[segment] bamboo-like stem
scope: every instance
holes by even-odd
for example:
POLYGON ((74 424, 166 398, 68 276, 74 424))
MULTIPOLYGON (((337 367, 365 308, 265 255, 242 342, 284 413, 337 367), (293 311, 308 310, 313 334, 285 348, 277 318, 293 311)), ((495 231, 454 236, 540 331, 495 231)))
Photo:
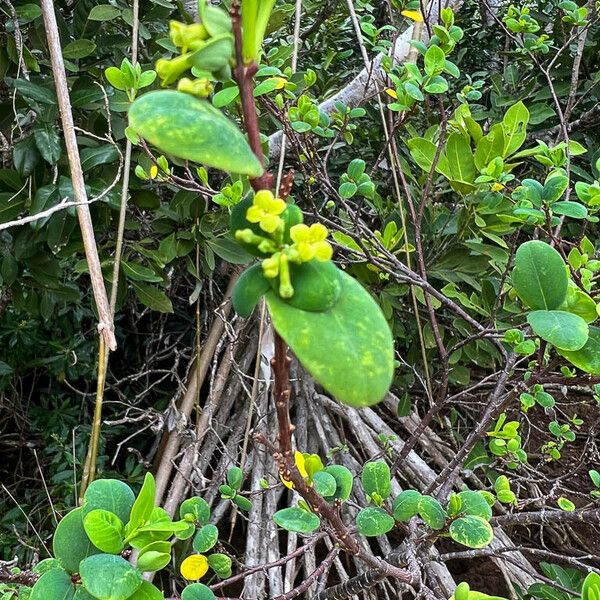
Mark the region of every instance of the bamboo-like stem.
POLYGON ((89 209, 75 131, 67 81, 57 23, 52 0, 41 0, 41 5, 55 83, 63 130, 68 157, 74 194, 77 202, 76 208, 84 246, 94 296, 99 317, 98 330, 109 350, 114 351, 117 345, 114 333, 114 327, 94 235, 93 225, 89 209))

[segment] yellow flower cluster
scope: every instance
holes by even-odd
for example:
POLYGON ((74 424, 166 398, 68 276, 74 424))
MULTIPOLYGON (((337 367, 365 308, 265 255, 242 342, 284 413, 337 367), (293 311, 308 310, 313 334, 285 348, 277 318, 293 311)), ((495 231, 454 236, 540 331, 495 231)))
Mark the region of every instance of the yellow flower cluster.
POLYGON ((283 228, 283 221, 280 216, 286 208, 286 204, 284 200, 275 197, 272 192, 265 190, 260 190, 254 195, 253 205, 249 207, 246 216, 247 220, 252 223, 258 223, 260 228, 267 233, 273 233, 277 230, 283 228))
POLYGON ((297 252, 301 262, 307 262, 315 258, 321 261, 326 261, 332 259, 333 250, 329 242, 325 241, 328 235, 328 231, 326 227, 318 222, 309 226, 302 224, 294 225, 290 230, 290 236, 294 244, 291 248, 297 252))

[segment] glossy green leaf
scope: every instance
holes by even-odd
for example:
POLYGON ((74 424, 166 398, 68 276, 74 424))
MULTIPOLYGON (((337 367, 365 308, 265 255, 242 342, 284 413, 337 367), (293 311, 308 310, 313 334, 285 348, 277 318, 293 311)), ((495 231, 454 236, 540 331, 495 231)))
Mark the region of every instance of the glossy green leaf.
MULTIPOLYGON (((137 564, 138 569, 143 572, 152 572, 160 570, 167 566, 170 562, 171 558, 170 550, 167 552, 163 552, 151 549, 145 551, 138 557, 137 564)), ((159 544, 166 542, 155 542, 159 544)))
POLYGON ((560 354, 575 366, 585 372, 594 375, 600 375, 600 328, 592 326, 590 326, 588 340, 582 348, 576 351, 567 351, 559 350, 560 354))
POLYGON ((382 312, 370 295, 351 276, 339 272, 342 288, 339 301, 330 310, 323 312, 313 312, 298 310, 279 298, 274 292, 268 292, 266 297, 275 328, 287 343, 303 365, 317 381, 339 400, 356 407, 373 405, 382 400, 390 386, 394 369, 392 336, 382 312))
MULTIPOLYGON (((437 146, 432 142, 424 138, 414 138, 407 141, 412 157, 422 170, 427 173, 431 172, 437 151, 437 146)), ((442 174, 448 179, 452 179, 452 172, 447 158, 443 152, 441 152, 436 163, 436 171, 442 174)))
POLYGON ((78 572, 80 562, 87 557, 101 552, 92 544, 85 531, 83 524, 83 508, 77 508, 68 513, 59 523, 56 529, 53 540, 53 554, 67 571, 74 573, 78 572))
POLYGON ((514 268, 512 272, 512 283, 519 297, 526 305, 535 310, 552 310, 558 308, 566 298, 568 281, 565 264, 559 253, 547 243, 536 240, 523 243, 518 249, 515 256, 514 268))
POLYGON ((490 544, 493 539, 493 530, 489 523, 484 519, 478 516, 471 515, 467 515, 452 522, 449 529, 450 536, 454 541, 470 548, 482 548, 490 544))
POLYGON ((415 490, 403 490, 396 498, 393 503, 393 514, 395 519, 399 521, 407 521, 419 513, 419 503, 422 497, 421 493, 415 490))
POLYGON ((217 575, 219 578, 224 579, 230 577, 232 572, 232 561, 230 557, 224 554, 219 553, 215 553, 208 556, 208 561, 209 565, 217 575))
POLYGON ((81 563, 80 575, 86 590, 98 600, 126 600, 141 586, 142 577, 137 569, 122 557, 108 554, 99 554, 86 559, 81 563))
POLYGON ((330 474, 323 470, 314 474, 312 482, 316 492, 320 495, 324 497, 331 497, 335 494, 336 490, 336 481, 334 477, 330 474))
POLYGON ((571 201, 560 201, 554 203, 552 206, 552 212, 557 215, 563 215, 575 219, 585 219, 588 215, 588 210, 582 203, 571 201))
POLYGON ((229 468, 226 477, 228 485, 233 489, 238 490, 241 488, 244 478, 242 469, 236 466, 234 466, 229 468))
POLYGON ((324 469, 324 472, 330 474, 335 479, 336 487, 334 494, 330 496, 326 496, 325 500, 331 501, 338 499, 345 501, 349 499, 352 490, 353 482, 353 477, 351 472, 345 467, 341 465, 330 465, 324 469))
POLYGON ((444 527, 446 520, 446 514, 441 505, 436 499, 430 496, 422 496, 419 501, 418 507, 419 515, 427 525, 433 529, 438 530, 444 527))
POLYGON ((482 494, 478 492, 469 490, 465 490, 457 494, 461 501, 460 512, 466 515, 473 515, 481 517, 488 521, 492 518, 492 509, 482 494))
POLYGON ((84 517, 93 510, 100 509, 106 510, 115 514, 124 523, 128 522, 130 517, 131 509, 135 501, 135 495, 129 486, 121 481, 113 479, 99 479, 91 483, 85 492, 82 507, 84 517))
MULTIPOLYGON (((158 589, 158 588, 148 581, 142 581, 142 583, 138 589, 126 600, 164 600, 164 593, 158 589)), ((73 599, 77 600, 77 598, 73 599)))
MULTIPOLYGON (((321 261, 315 259, 299 265, 290 264, 291 281, 294 288, 294 295, 290 298, 285 300, 289 305, 305 311, 316 312, 322 312, 335 306, 340 296, 341 291, 340 270, 330 261, 321 261)), ((274 280, 278 286, 279 279, 274 280)))
POLYGON ((461 182, 472 183, 477 175, 477 170, 474 162, 473 153, 469 144, 463 135, 456 133, 451 133, 448 137, 446 144, 446 154, 452 175, 452 179, 461 182))
POLYGON ((151 473, 146 473, 143 485, 133 505, 131 512, 129 526, 135 528, 140 527, 149 520, 154 510, 155 492, 155 483, 154 478, 151 473))
POLYGON ((261 264, 255 264, 244 271, 239 278, 234 287, 232 294, 232 305, 237 314, 243 318, 247 318, 251 315, 262 296, 271 288, 271 284, 264 276, 261 264))
POLYGON ((153 285, 134 280, 130 280, 130 283, 137 297, 142 304, 155 311, 163 313, 173 313, 173 306, 171 301, 167 295, 160 289, 153 285))
POLYGON ((170 90, 145 93, 133 103, 129 111, 129 123, 133 130, 163 152, 222 170, 257 177, 262 174, 263 169, 236 125, 230 121, 207 101, 196 98, 192 95, 170 90))
POLYGON ((118 17, 121 13, 120 9, 116 7, 109 4, 101 4, 99 5, 93 6, 88 16, 88 19, 94 21, 110 21, 118 17))
POLYGON ((581 349, 587 341, 589 333, 589 328, 585 320, 578 315, 563 311, 557 310, 545 311, 547 310, 540 310, 532 312, 528 315, 527 320, 531 326, 535 334, 559 349, 569 351, 575 351, 581 349))
POLYGON ((100 550, 105 553, 114 554, 120 553, 123 549, 124 545, 123 530, 124 526, 120 519, 114 514, 106 510, 96 509, 88 513, 83 520, 85 530, 92 543, 100 550))
POLYGON ((61 569, 52 569, 42 575, 38 581, 34 585, 30 596, 30 600, 71 600, 75 593, 76 589, 71 580, 71 578, 67 572, 61 569))
POLYGON ((360 510, 356 518, 356 523, 357 529, 363 536, 371 537, 383 535, 392 530, 395 524, 394 519, 386 511, 381 508, 375 507, 368 507, 360 510))
POLYGON ((193 547, 196 552, 201 553, 207 552, 209 550, 217 543, 219 533, 216 525, 208 524, 201 527, 196 534, 193 541, 193 547))
POLYGON ((581 317, 588 323, 592 323, 598 319, 598 313, 594 299, 582 290, 577 287, 577 285, 570 281, 565 300, 558 309, 569 312, 581 317))
POLYGON ((86 39, 78 39, 64 46, 62 52, 64 58, 75 60, 83 58, 93 53, 96 48, 96 44, 90 40, 86 39))
POLYGON ((582 600, 600 600, 600 575, 595 572, 590 572, 586 577, 583 583, 581 592, 582 596, 582 600))
POLYGON ((315 514, 297 507, 290 507, 276 512, 273 516, 273 519, 276 524, 286 530, 299 533, 310 533, 316 530, 320 527, 320 518, 315 514))
POLYGON ((184 501, 181 505, 179 510, 180 518, 184 519, 186 515, 191 514, 200 525, 205 525, 208 521, 210 517, 210 508, 207 502, 203 499, 199 497, 193 497, 184 501))
POLYGON ((504 156, 509 156, 518 150, 525 141, 527 133, 526 129, 529 121, 529 112, 521 100, 508 109, 504 116, 503 121, 504 135, 505 139, 504 156))
POLYGON ((193 584, 189 585, 184 589, 182 593, 181 600, 216 600, 215 594, 206 585, 198 583, 193 584))
POLYGON ((384 461, 380 460, 366 463, 361 476, 361 482, 366 493, 370 496, 377 494, 383 500, 387 499, 391 493, 391 475, 389 465, 384 461))

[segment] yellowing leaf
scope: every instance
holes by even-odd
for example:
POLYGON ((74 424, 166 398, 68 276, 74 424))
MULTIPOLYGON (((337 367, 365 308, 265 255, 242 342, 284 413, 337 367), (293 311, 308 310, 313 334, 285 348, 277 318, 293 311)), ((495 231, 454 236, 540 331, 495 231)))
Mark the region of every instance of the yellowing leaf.
POLYGON ((505 186, 497 182, 496 182, 492 184, 491 190, 495 192, 503 190, 505 186))
POLYGON ((152 165, 150 169, 150 179, 154 179, 157 177, 158 173, 158 169, 157 165, 152 165))
POLYGON ((400 13, 404 16, 416 22, 423 22, 423 17, 420 11, 414 10, 404 10, 400 13))
POLYGON ((275 89, 283 89, 285 86, 287 82, 287 81, 285 78, 281 77, 274 77, 273 79, 277 81, 277 85, 276 85, 275 89))
POLYGON ((181 575, 187 580, 192 581, 196 581, 202 578, 208 570, 209 565, 208 560, 204 555, 198 554, 193 554, 185 559, 180 566, 181 575))
POLYGON ((397 94, 395 90, 391 88, 387 88, 385 91, 389 96, 395 99, 397 99, 397 94))
MULTIPOLYGON (((308 474, 305 467, 305 461, 304 456, 301 452, 297 451, 295 453, 295 464, 303 478, 306 478, 308 474)), ((282 482, 288 489, 292 489, 293 485, 291 481, 286 480, 280 476, 282 482)))

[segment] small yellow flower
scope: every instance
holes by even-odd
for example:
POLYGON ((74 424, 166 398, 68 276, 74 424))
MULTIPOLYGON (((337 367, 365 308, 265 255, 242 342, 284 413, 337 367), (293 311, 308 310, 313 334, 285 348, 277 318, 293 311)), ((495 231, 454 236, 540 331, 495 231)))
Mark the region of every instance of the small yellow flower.
MULTIPOLYGON (((305 461, 304 456, 301 452, 297 451, 295 453, 295 464, 303 478, 307 478, 308 474, 305 467, 305 461)), ((291 481, 287 481, 282 477, 280 477, 282 482, 288 489, 292 489, 293 485, 291 481)))
POLYGON ((404 10, 400 12, 404 16, 416 22, 423 22, 423 17, 420 11, 416 10, 404 10))
POLYGON ((253 205, 248 208, 246 216, 247 220, 252 223, 258 223, 260 228, 267 233, 274 233, 283 223, 282 219, 278 216, 286 209, 286 204, 284 200, 274 197, 273 193, 267 190, 261 190, 255 193, 253 201, 253 205))
POLYGON ((328 235, 328 231, 326 227, 318 222, 309 227, 304 224, 294 225, 290 230, 290 236, 294 243, 294 247, 298 253, 301 261, 306 262, 316 258, 321 261, 331 260, 333 250, 329 242, 325 241, 328 235))
POLYGON ((495 192, 503 190, 505 186, 497 182, 496 182, 491 186, 491 190, 495 192))
POLYGON ((181 575, 187 580, 192 581, 196 581, 202 578, 208 570, 209 565, 208 560, 204 555, 198 554, 194 554, 187 557, 182 563, 180 567, 181 575))

